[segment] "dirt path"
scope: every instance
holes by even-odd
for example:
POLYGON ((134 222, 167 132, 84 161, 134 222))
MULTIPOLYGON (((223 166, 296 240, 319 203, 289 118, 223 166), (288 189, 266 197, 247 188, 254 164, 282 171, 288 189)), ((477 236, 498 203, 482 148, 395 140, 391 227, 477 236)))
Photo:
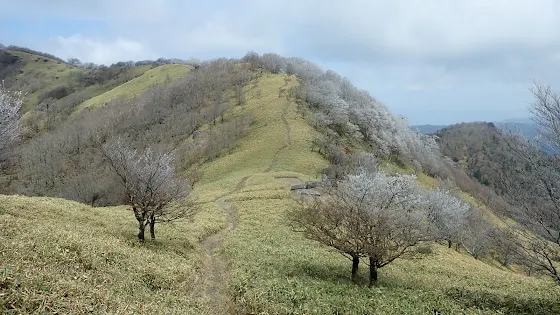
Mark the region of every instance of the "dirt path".
POLYGON ((264 172, 270 172, 276 167, 280 153, 291 146, 291 129, 286 117, 288 112, 289 107, 291 104, 288 94, 285 91, 288 85, 288 80, 286 80, 284 86, 280 89, 279 96, 286 96, 286 104, 282 110, 281 119, 285 127, 287 143, 276 151, 274 155, 270 165, 264 172))
POLYGON ((228 287, 227 268, 225 261, 221 255, 221 251, 224 235, 236 229, 238 221, 236 208, 227 200, 230 196, 244 187, 249 176, 246 176, 238 183, 233 191, 215 201, 216 206, 226 214, 228 222, 228 227, 209 236, 202 240, 201 244, 205 251, 206 257, 202 271, 202 282, 203 290, 201 290, 207 303, 210 307, 211 314, 226 314, 229 307, 230 299, 225 291, 228 287))
POLYGON ((204 297, 211 309, 210 310, 211 314, 227 314, 227 306, 228 300, 226 295, 223 291, 226 282, 224 274, 225 267, 221 258, 220 257, 220 245, 222 241, 222 237, 221 232, 208 237, 201 242, 206 254, 206 257, 202 271, 203 283, 204 290, 203 288, 204 297))
MULTIPOLYGON (((200 293, 208 306, 210 314, 228 314, 229 304, 231 301, 226 291, 228 287, 228 275, 227 266, 221 252, 224 237, 227 233, 236 230, 238 223, 238 215, 236 207, 228 201, 231 195, 244 188, 250 176, 244 176, 231 192, 215 201, 216 206, 226 214, 228 223, 228 227, 221 230, 207 237, 200 242, 205 252, 205 258, 202 270, 201 289, 200 293)), ((287 143, 276 151, 273 157, 270 165, 264 172, 269 172, 273 170, 277 164, 280 153, 291 145, 291 132, 289 124, 286 117, 291 103, 288 95, 284 93, 290 81, 286 80, 285 86, 281 88, 279 95, 286 97, 286 104, 282 110, 281 119, 285 127, 286 133, 287 143)))

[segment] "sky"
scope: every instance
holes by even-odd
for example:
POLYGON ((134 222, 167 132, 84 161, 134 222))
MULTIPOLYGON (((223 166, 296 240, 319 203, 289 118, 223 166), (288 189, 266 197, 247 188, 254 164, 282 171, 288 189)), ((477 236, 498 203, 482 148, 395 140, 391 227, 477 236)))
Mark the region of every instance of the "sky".
POLYGON ((75 57, 84 62, 109 64, 120 61, 165 58, 197 58, 203 60, 220 57, 243 57, 249 50, 261 53, 273 52, 288 57, 300 57, 341 74, 385 104, 396 114, 407 116, 411 124, 448 124, 466 121, 501 121, 506 119, 527 117, 532 95, 529 90, 534 81, 560 88, 560 5, 560 1, 552 0, 368 0, 287 0, 279 1, 257 0, 216 1, 142 0, 19 0, 2 3, 0 13, 0 44, 18 45, 53 54, 64 59, 75 57))

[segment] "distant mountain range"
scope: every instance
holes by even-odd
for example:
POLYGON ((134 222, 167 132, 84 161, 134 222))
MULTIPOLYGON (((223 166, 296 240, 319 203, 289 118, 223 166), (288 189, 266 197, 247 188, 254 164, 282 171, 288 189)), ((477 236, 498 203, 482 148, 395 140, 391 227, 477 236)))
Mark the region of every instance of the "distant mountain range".
MULTIPOLYGON (((531 119, 527 118, 516 118, 504 120, 500 122, 493 122, 494 125, 499 129, 503 131, 510 131, 522 134, 522 135, 528 139, 534 139, 538 135, 537 126, 531 119)), ((451 126, 449 125, 436 125, 426 124, 424 125, 419 125, 411 126, 411 129, 419 132, 423 134, 433 134, 442 129, 451 126)))

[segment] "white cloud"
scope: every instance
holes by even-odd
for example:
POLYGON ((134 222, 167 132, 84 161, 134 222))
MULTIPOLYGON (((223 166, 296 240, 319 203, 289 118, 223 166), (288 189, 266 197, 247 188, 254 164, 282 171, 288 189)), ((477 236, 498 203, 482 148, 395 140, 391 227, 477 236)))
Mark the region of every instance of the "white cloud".
POLYGON ((155 59, 156 55, 140 43, 136 41, 123 38, 118 38, 110 40, 99 38, 89 38, 78 34, 68 37, 56 36, 56 46, 54 54, 62 58, 76 57, 85 62, 92 62, 98 64, 109 64, 121 61, 151 59, 155 59))
POLYGON ((438 0, 396 1, 364 1, 341 1, 329 6, 322 5, 317 1, 308 1, 309 19, 304 24, 324 42, 329 37, 342 43, 352 43, 373 54, 395 54, 418 57, 427 56, 436 57, 452 55, 461 56, 498 48, 502 45, 524 47, 542 47, 554 43, 558 44, 560 40, 560 21, 557 17, 560 12, 560 3, 553 0, 523 0, 509 1, 499 0, 489 1, 481 0, 459 1, 438 0), (310 2, 319 9, 312 13, 310 2))

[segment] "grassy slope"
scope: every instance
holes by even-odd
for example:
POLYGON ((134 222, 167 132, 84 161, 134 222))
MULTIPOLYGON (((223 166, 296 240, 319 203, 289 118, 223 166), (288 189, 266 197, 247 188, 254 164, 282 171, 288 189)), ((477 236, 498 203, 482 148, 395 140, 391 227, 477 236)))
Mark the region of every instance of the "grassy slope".
POLYGON ((81 104, 76 108, 79 110, 85 108, 94 108, 116 99, 123 97, 127 99, 130 99, 141 94, 151 88, 162 84, 166 81, 167 77, 172 80, 185 75, 193 68, 185 65, 178 65, 172 64, 170 65, 163 65, 147 71, 140 76, 125 83, 111 90, 90 99, 81 104))
POLYGON ((30 83, 34 81, 42 80, 46 83, 42 88, 26 96, 23 110, 27 112, 28 111, 34 109, 37 104, 39 95, 51 90, 56 87, 62 85, 68 85, 74 74, 82 70, 70 65, 64 64, 58 61, 43 57, 27 53, 16 51, 9 51, 9 53, 20 57, 24 66, 20 73, 16 77, 17 81, 22 81, 30 83))
MULTIPOLYGON (((314 177, 327 164, 320 157, 311 152, 309 142, 316 133, 296 114, 293 102, 288 109, 287 119, 291 130, 292 144, 278 155, 278 162, 271 172, 266 172, 276 152, 286 144, 285 127, 280 118, 286 99, 278 96, 278 89, 285 85, 284 76, 269 76, 259 80, 247 93, 251 95, 259 89, 263 91, 261 99, 250 98, 245 110, 251 111, 256 117, 257 125, 250 136, 231 154, 215 161, 206 167, 204 181, 199 189, 208 200, 235 191, 227 197, 236 209, 237 225, 228 235, 222 249, 231 267, 230 294, 235 298, 231 312, 270 313, 356 313, 403 314, 432 313, 435 309, 444 313, 460 312, 473 313, 558 311, 557 300, 560 296, 560 291, 552 282, 527 277, 492 267, 469 256, 440 246, 434 246, 434 253, 423 259, 400 260, 380 271, 380 288, 372 290, 349 283, 350 262, 345 258, 301 237, 290 229, 284 215, 286 210, 296 205, 288 189, 288 184, 274 177, 297 177, 305 180, 314 177)), ((422 175, 419 182, 426 186, 433 186, 435 181, 422 175)), ((361 266, 361 276, 365 283, 367 266, 361 266)))
MULTIPOLYGON (((17 81, 21 85, 25 85, 40 81, 44 83, 41 88, 32 93, 27 94, 25 97, 22 120, 27 119, 32 113, 38 103, 39 96, 59 86, 70 85, 78 73, 86 70, 73 66, 48 58, 18 51, 10 51, 8 52, 21 58, 21 62, 24 66, 15 77, 17 81)), ((124 84, 120 86, 127 87, 125 93, 118 94, 114 95, 108 94, 108 97, 99 97, 110 90, 108 87, 110 82, 104 85, 93 85, 89 86, 84 89, 85 94, 95 96, 89 100, 90 102, 98 97, 99 102, 104 102, 124 95, 126 96, 139 94, 149 88, 151 83, 161 83, 165 78, 162 70, 169 71, 172 78, 183 72, 181 68, 169 68, 155 71, 151 74, 156 74, 155 79, 144 79, 140 85, 131 87, 124 84)), ((150 66, 138 66, 127 71, 126 75, 135 78, 139 77, 146 72, 150 70, 150 66)), ((117 88, 116 91, 123 91, 117 88)))
MULTIPOLYGON (((136 227, 132 214, 123 207, 92 208, 73 202, 50 198, 30 198, 14 196, 0 196, 0 281, 0 314, 13 307, 23 314, 47 312, 57 312, 61 314, 91 312, 119 314, 141 313, 154 314, 200 313, 200 307, 192 297, 196 291, 192 284, 197 281, 200 258, 195 249, 198 240, 206 231, 198 225, 181 224, 160 226, 156 232, 162 241, 139 247, 134 235, 136 227)), ((212 209, 203 208, 205 213, 211 213, 212 209)))
MULTIPOLYGON (((191 221, 159 227, 159 242, 139 247, 135 240, 135 222, 131 214, 122 207, 92 209, 76 203, 44 198, 0 197, 0 310, 12 304, 26 311, 54 309, 64 314, 96 309, 113 313, 187 313, 212 312, 208 300, 200 297, 208 280, 202 278, 205 261, 203 248, 199 241, 231 224, 231 216, 221 210, 215 201, 222 196, 233 205, 234 228, 224 230, 221 257, 226 260, 228 292, 232 298, 230 313, 357 313, 402 314, 433 313, 434 309, 446 313, 514 312, 557 311, 560 290, 549 281, 527 277, 495 268, 461 253, 436 245, 433 254, 423 259, 398 260, 380 271, 380 287, 372 290, 349 283, 350 262, 338 254, 305 239, 290 229, 284 215, 286 209, 296 206, 284 178, 313 179, 328 164, 310 149, 310 141, 317 134, 296 111, 296 107, 281 90, 297 84, 294 78, 278 75, 265 75, 245 88, 247 101, 243 109, 237 108, 231 113, 249 112, 256 118, 251 132, 233 152, 203 166, 205 175, 195 192, 203 210, 191 221), (282 118, 283 112, 290 129, 290 143, 282 118)), ((361 265, 360 275, 365 282, 367 266, 361 265)), ((431 178, 420 178, 424 185, 433 186, 431 178)))

